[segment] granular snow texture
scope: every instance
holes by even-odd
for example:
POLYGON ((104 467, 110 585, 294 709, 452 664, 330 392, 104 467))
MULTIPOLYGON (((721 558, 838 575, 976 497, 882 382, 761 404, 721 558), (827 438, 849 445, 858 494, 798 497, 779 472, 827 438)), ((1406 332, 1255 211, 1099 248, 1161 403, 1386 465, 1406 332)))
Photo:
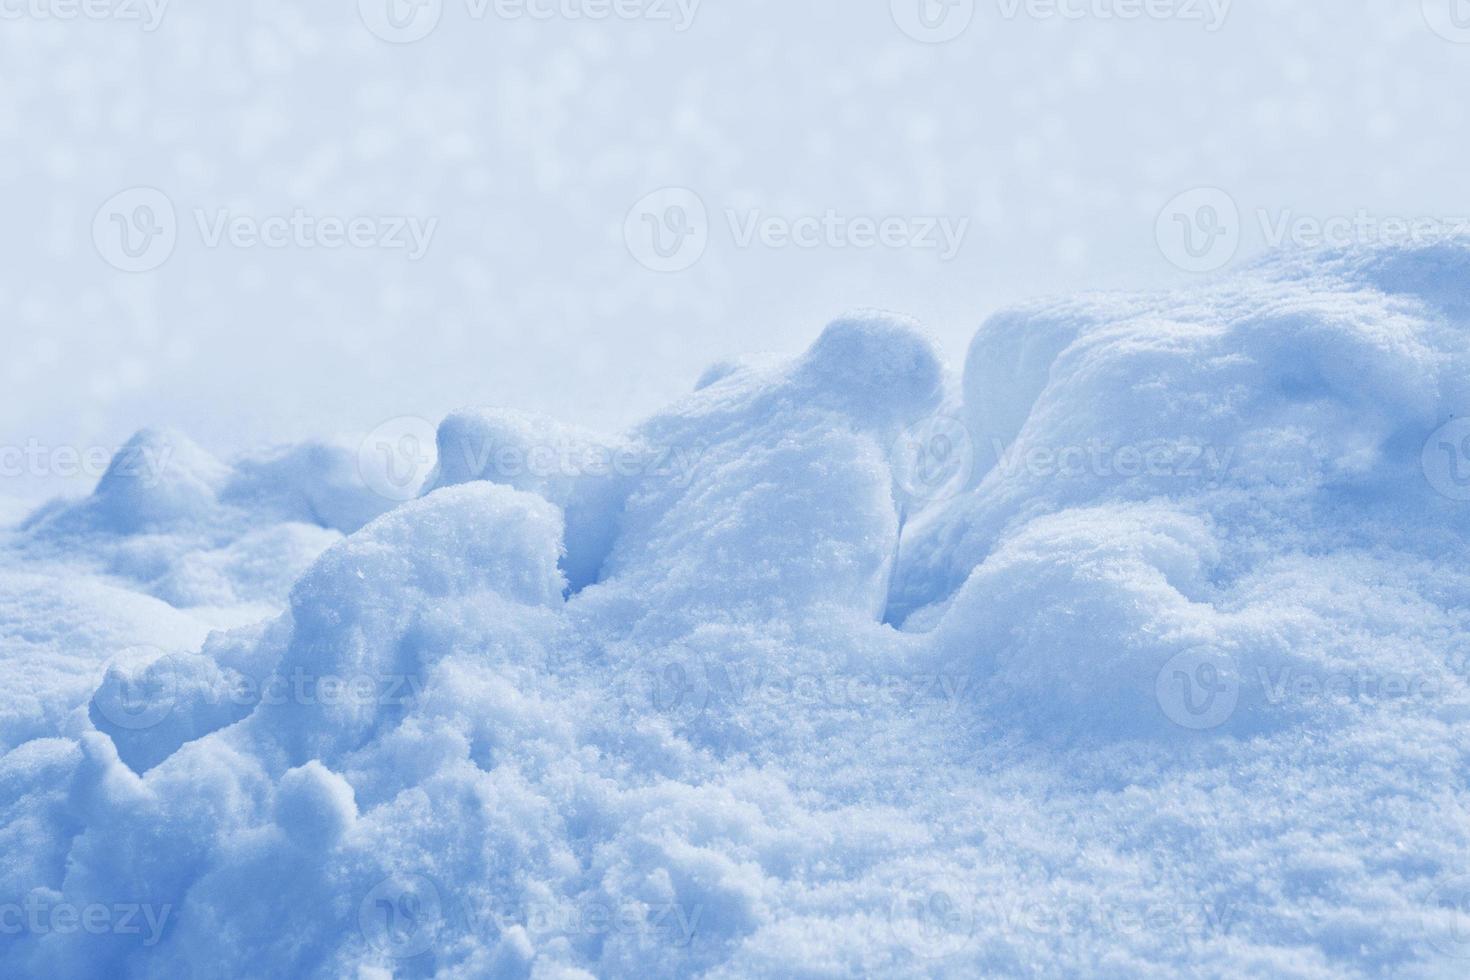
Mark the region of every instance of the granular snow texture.
POLYGON ((1463 976, 1470 968, 1470 830, 1465 728, 1470 722, 1470 245, 1450 241, 1420 248, 1281 255, 1187 292, 1080 297, 1003 312, 979 328, 960 377, 951 377, 915 323, 880 313, 833 322, 799 359, 717 365, 684 400, 618 437, 502 409, 464 410, 440 424, 436 466, 416 499, 395 505, 364 486, 355 452, 322 442, 220 462, 176 432, 140 432, 86 500, 51 503, 7 534, 0 579, 0 975, 42 977, 1339 976, 1463 976))

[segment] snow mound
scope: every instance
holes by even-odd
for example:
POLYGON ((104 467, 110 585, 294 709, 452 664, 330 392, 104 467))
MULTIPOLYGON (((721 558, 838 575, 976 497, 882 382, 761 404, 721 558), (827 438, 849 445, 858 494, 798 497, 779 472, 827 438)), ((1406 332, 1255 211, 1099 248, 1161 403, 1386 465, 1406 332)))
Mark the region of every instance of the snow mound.
POLYGON ((1421 249, 1278 256, 1188 292, 1039 302, 982 324, 957 379, 909 320, 865 312, 833 322, 799 358, 718 364, 678 404, 613 438, 505 409, 464 410, 438 426, 438 464, 420 497, 390 509, 355 490, 349 458, 313 445, 220 465, 176 435, 140 434, 137 451, 178 460, 150 487, 105 478, 88 501, 48 508, 8 545, 19 570, 0 577, 7 688, 0 713, 0 964, 7 975, 593 976, 1074 975, 1452 976, 1460 972, 1470 840, 1463 726, 1470 721, 1470 419, 1470 247, 1446 242, 1421 249))
POLYGON ((116 454, 91 495, 78 501, 58 499, 38 509, 20 524, 12 546, 34 560, 84 561, 90 574, 123 582, 220 626, 260 619, 281 604, 292 585, 324 549, 388 510, 395 502, 374 493, 358 472, 356 456, 342 447, 316 442, 270 449, 223 463, 179 432, 146 429, 136 435, 116 454))

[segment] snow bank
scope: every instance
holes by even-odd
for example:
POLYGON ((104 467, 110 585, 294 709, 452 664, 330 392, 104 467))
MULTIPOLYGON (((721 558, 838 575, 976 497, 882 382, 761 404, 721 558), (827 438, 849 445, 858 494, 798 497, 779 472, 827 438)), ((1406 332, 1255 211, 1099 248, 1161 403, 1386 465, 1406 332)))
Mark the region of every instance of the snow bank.
POLYGON ((92 494, 80 501, 52 500, 21 522, 15 548, 32 560, 83 564, 91 575, 117 580, 217 625, 254 621, 279 606, 291 586, 326 548, 388 509, 393 502, 373 492, 360 475, 356 455, 337 445, 312 443, 276 448, 223 463, 177 431, 145 430, 134 436, 115 456, 92 494))
POLYGON ((465 410, 440 424, 437 467, 420 498, 389 510, 355 479, 349 454, 312 445, 222 465, 175 434, 142 433, 125 453, 175 461, 144 482, 110 471, 89 500, 45 509, 16 534, 0 591, 6 691, 0 710, 0 963, 13 975, 601 976, 950 975, 1457 975, 1470 870, 1464 738, 1470 622, 1470 362, 1470 246, 1451 242, 1419 249, 1280 256, 1187 293, 1084 297, 1008 311, 983 324, 956 379, 909 321, 866 313, 832 323, 802 357, 716 365, 683 401, 616 438, 505 410, 465 410))

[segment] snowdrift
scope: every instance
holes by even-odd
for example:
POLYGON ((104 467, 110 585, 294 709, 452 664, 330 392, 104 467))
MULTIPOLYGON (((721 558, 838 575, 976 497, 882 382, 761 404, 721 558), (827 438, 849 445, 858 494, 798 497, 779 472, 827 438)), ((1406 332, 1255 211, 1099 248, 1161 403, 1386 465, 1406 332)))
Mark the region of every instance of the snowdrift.
POLYGON ((1465 969, 1470 619, 1470 244, 1281 256, 1186 292, 1083 297, 1007 311, 982 325, 956 378, 911 321, 866 313, 833 322, 799 359, 716 365, 679 404, 616 437, 496 408, 455 413, 439 425, 436 465, 416 499, 398 505, 363 486, 352 452, 320 443, 223 463, 174 432, 137 435, 87 500, 50 504, 9 534, 0 586, 0 965, 6 975, 472 977, 954 975, 1458 976, 1465 969))

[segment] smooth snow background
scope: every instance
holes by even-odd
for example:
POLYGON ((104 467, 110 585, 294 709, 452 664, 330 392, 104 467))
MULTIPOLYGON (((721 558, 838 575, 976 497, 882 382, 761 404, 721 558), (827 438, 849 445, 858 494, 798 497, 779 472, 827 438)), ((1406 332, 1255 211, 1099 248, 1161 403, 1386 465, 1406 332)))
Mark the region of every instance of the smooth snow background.
MULTIPOLYGON (((434 421, 463 405, 504 404, 616 431, 684 392, 709 361, 754 350, 801 351, 831 316, 862 305, 904 310, 924 320, 954 364, 983 316, 1026 296, 1183 280, 1154 245, 1154 218, 1173 195, 1201 184, 1229 188, 1243 207, 1331 216, 1365 209, 1406 216, 1468 213, 1465 87, 1470 51, 1429 31, 1418 2, 1331 4, 1302 0, 1237 2, 1216 34, 1193 22, 1004 19, 997 2, 981 3, 970 30, 945 46, 918 45, 896 29, 887 0, 705 0, 685 33, 663 23, 467 22, 458 3, 435 35, 403 48, 380 42, 363 28, 353 2, 171 3, 156 34, 122 22, 6 20, 0 33, 0 174, 7 234, 0 238, 0 292, 6 355, 0 368, 0 444, 116 448, 142 426, 178 426, 219 454, 331 433, 366 433, 384 419, 411 413, 434 421), (180 206, 229 207, 262 217, 299 205, 330 213, 413 213, 441 219, 429 256, 209 250, 188 239, 158 272, 129 276, 104 266, 89 240, 94 210, 113 193, 141 183, 166 189, 180 206), (711 208, 760 207, 772 213, 948 214, 973 218, 963 251, 949 264, 929 253, 736 249, 724 234, 691 271, 657 276, 634 263, 620 238, 625 213, 643 194, 667 184, 696 188, 711 208)), ((91 483, 38 473, 4 481, 0 497, 87 492, 91 483)), ((1252 224, 1242 254, 1261 246, 1252 224)))

